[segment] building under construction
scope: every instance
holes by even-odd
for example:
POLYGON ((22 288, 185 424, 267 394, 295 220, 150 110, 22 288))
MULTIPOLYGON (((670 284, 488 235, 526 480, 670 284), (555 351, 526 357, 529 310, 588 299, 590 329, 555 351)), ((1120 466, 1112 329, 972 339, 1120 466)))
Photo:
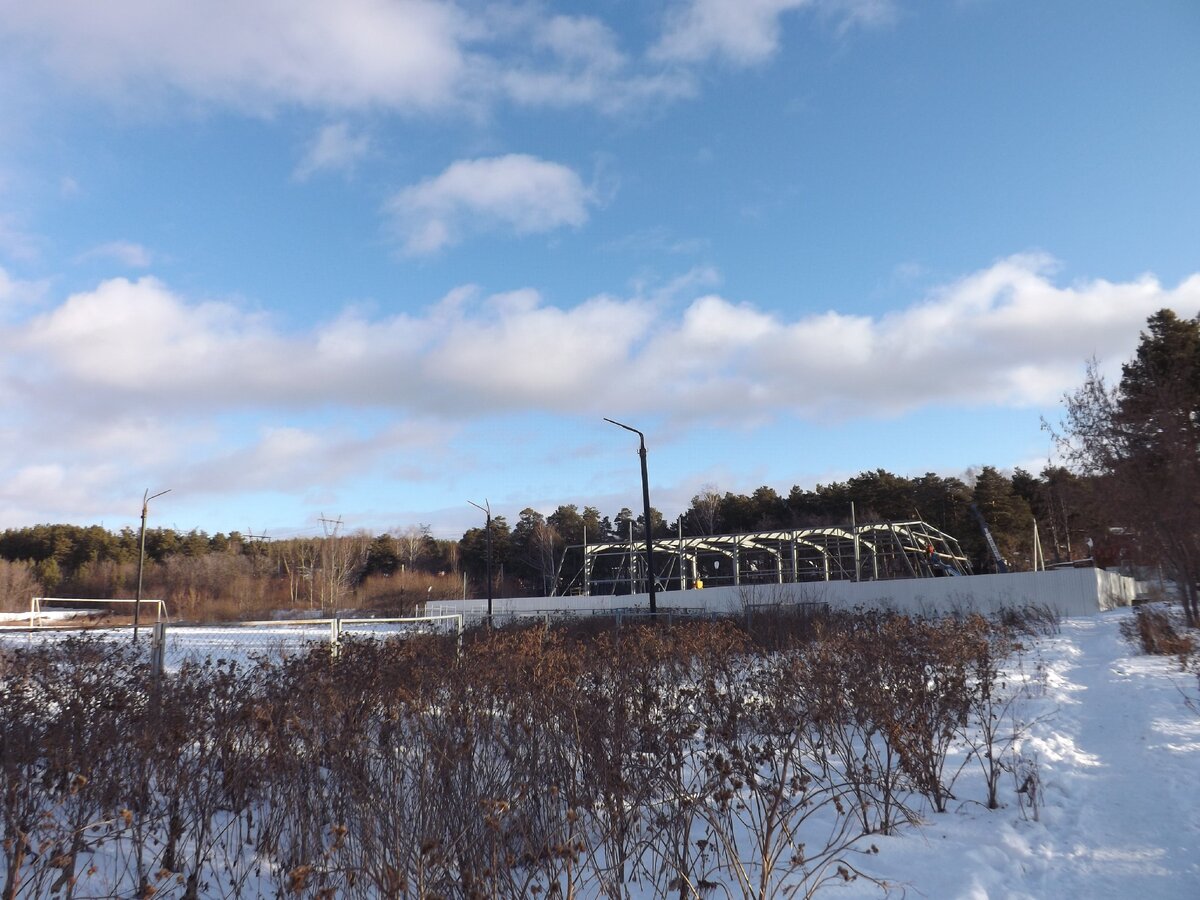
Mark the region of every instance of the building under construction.
MULTIPOLYGON (((665 538, 653 540, 653 575, 657 590, 684 590, 702 587, 843 580, 861 581, 972 575, 971 565, 956 539, 923 521, 767 531, 740 534, 665 538)), ((558 594, 607 595, 648 592, 648 569, 644 539, 635 542, 631 533, 628 541, 593 543, 567 548, 555 587, 558 594)))

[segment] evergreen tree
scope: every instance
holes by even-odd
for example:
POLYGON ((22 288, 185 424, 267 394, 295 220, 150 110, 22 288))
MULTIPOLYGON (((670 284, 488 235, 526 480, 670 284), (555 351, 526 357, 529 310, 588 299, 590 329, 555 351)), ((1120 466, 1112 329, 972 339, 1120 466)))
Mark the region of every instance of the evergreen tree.
POLYGON ((1066 398, 1066 414, 1058 440, 1065 458, 1076 468, 1101 480, 1103 487, 1097 496, 1123 531, 1132 531, 1142 551, 1152 554, 1170 570, 1183 595, 1185 609, 1190 625, 1200 624, 1197 586, 1200 581, 1200 318, 1182 319, 1166 308, 1150 317, 1134 358, 1123 366, 1120 384, 1110 389, 1092 362, 1082 387, 1066 398))

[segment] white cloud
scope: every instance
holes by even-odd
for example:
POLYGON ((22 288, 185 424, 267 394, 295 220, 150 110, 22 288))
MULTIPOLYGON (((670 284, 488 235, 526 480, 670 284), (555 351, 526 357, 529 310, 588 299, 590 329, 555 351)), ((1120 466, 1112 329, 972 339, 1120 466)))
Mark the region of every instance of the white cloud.
MULTIPOLYGON (((74 516, 103 512, 99 497, 132 479, 153 482, 169 472, 172 485, 193 493, 234 489, 295 491, 361 475, 372 467, 445 454, 448 429, 481 416, 535 412, 565 415, 649 414, 669 429, 759 423, 787 415, 817 419, 891 416, 926 407, 1050 406, 1081 381, 1083 362, 1094 355, 1112 372, 1132 354, 1147 316, 1165 306, 1189 315, 1200 307, 1200 273, 1168 288, 1149 276, 1122 283, 1095 280, 1059 285, 1047 257, 1032 255, 1001 260, 881 317, 825 312, 790 316, 714 294, 711 273, 684 278, 677 287, 695 298, 683 302, 667 293, 627 298, 597 296, 572 306, 550 305, 532 289, 488 296, 464 287, 417 314, 368 317, 356 309, 297 333, 232 303, 186 299, 155 278, 113 279, 0 329, 0 492, 0 513, 46 508, 38 493, 57 489, 74 516), (247 420, 260 424, 256 436, 241 433, 247 420)), ((14 281, 0 279, 0 298, 12 295, 14 281)))
POLYGON ((149 85, 162 84, 206 100, 242 107, 296 103, 322 108, 360 108, 364 107, 435 108, 454 99, 464 69, 463 41, 471 34, 471 22, 455 4, 436 0, 338 0, 263 0, 251 3, 224 0, 196 3, 185 0, 116 0, 102 5, 51 0, 32 4, 14 0, 0 0, 0 36, 21 40, 32 55, 59 74, 89 90, 120 96, 141 94, 149 85))
POLYGON ((49 289, 49 283, 45 281, 30 282, 12 278, 4 269, 0 267, 0 324, 12 318, 19 318, 46 296, 49 289))
POLYGON ((335 122, 322 127, 309 145, 303 157, 295 169, 294 176, 299 180, 305 180, 321 170, 351 170, 357 162, 364 158, 371 150, 371 140, 365 135, 352 133, 348 124, 344 122, 335 122))
POLYGON ((1185 311, 1200 308, 1200 275, 1190 278, 1171 291, 1149 276, 1122 285, 1099 280, 1061 287, 1051 280, 1049 259, 1035 255, 1012 257, 944 287, 912 306, 880 317, 850 316, 829 312, 789 321, 711 296, 695 301, 685 315, 683 328, 665 333, 647 348, 647 356, 669 361, 654 367, 654 377, 671 386, 677 409, 698 412, 706 407, 693 365, 681 361, 703 358, 705 383, 718 388, 744 390, 747 410, 788 408, 801 415, 853 418, 865 415, 892 415, 937 404, 977 407, 992 405, 1031 406, 1052 404, 1079 381, 1083 362, 1094 355, 1111 367, 1131 354, 1146 318, 1158 308, 1170 307, 1185 311))
POLYGON ((453 432, 444 426, 411 419, 402 427, 391 427, 360 434, 339 425, 264 425, 248 440, 235 442, 233 448, 218 448, 212 455, 190 464, 178 466, 174 480, 180 491, 193 494, 257 491, 301 491, 315 485, 328 486, 368 471, 383 459, 411 451, 427 452, 433 447, 440 446, 453 432))
MULTIPOLYGON (((743 66, 762 62, 778 51, 782 16, 804 6, 843 29, 856 24, 875 24, 892 18, 893 0, 673 0, 660 36, 647 52, 627 52, 613 28, 595 15, 565 15, 542 3, 491 4, 470 0, 264 0, 247 4, 233 0, 117 0, 99 5, 67 0, 0 0, 0 42, 25 88, 19 96, 40 96, 48 76, 73 90, 129 108, 175 109, 178 97, 257 114, 272 114, 282 107, 300 106, 332 113, 405 112, 483 114, 497 103, 560 108, 586 106, 614 115, 696 95, 700 81, 694 68, 715 58, 743 66)), ((316 156, 296 168, 300 179, 321 168, 319 147, 316 156)))
POLYGON ((290 104, 331 111, 476 111, 501 99, 536 106, 592 105, 613 113, 634 104, 691 95, 695 84, 688 73, 646 66, 623 53, 613 31, 596 17, 553 14, 536 4, 481 4, 463 0, 261 0, 253 3, 219 0, 199 4, 182 0, 117 0, 101 5, 52 0, 32 4, 16 0, 0 0, 0 41, 33 72, 30 83, 47 70, 78 90, 123 104, 161 103, 172 90, 208 103, 265 113, 290 104))
POLYGON ((521 153, 506 156, 454 162, 438 176, 401 190, 388 204, 407 254, 429 254, 459 242, 466 231, 506 229, 522 235, 547 232, 566 226, 579 227, 587 221, 589 205, 595 201, 592 192, 571 168, 521 153))
POLYGON ((148 268, 152 263, 152 255, 148 249, 137 243, 126 241, 112 241, 90 249, 78 257, 78 261, 101 258, 113 260, 122 265, 129 268, 148 268))
POLYGON ((618 113, 630 108, 692 96, 697 89, 693 75, 674 66, 666 69, 641 66, 621 49, 615 32, 596 17, 556 15, 545 18, 518 16, 512 39, 520 49, 481 63, 476 74, 484 94, 497 92, 521 105, 554 107, 593 106, 609 113, 618 113))
MULTIPOLYGON (((1055 283, 1046 257, 1017 255, 942 287, 908 307, 877 317, 828 312, 789 317, 705 292, 680 311, 669 297, 595 297, 569 307, 549 305, 531 289, 484 297, 462 289, 419 314, 369 318, 354 310, 301 334, 282 333, 266 318, 225 302, 187 301, 153 278, 113 279, 0 334, 4 376, 21 381, 27 407, 108 421, 114 409, 143 416, 211 414, 244 410, 384 409, 456 417, 497 409, 551 411, 603 410, 612 402, 691 420, 706 417, 712 394, 737 398, 725 413, 863 416, 895 414, 929 405, 1035 405, 1052 403, 1078 381, 1083 362, 1094 355, 1111 366, 1129 356, 1148 315, 1164 306, 1188 312, 1200 308, 1200 274, 1169 289, 1150 276, 1122 284, 1097 280, 1062 286, 1055 283), (656 383, 654 393, 637 386, 656 383)), ((712 274, 684 285, 712 283, 712 274)))
POLYGON ((616 37, 608 26, 594 17, 556 15, 536 26, 535 43, 547 48, 563 60, 577 61, 590 68, 612 71, 620 68, 626 61, 624 55, 618 48, 616 37))
POLYGON ((807 8, 838 19, 841 29, 854 24, 881 24, 893 18, 893 3, 889 0, 682 0, 669 10, 662 36, 650 52, 653 58, 666 61, 692 63, 718 58, 740 65, 751 65, 763 62, 776 54, 780 42, 781 20, 786 13, 807 8))

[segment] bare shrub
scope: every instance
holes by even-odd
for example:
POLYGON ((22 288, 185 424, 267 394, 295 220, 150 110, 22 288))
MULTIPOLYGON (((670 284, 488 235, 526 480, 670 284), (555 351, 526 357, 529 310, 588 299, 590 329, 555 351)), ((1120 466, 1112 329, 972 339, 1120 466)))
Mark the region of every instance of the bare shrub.
MULTIPOLYGON (((61 585, 72 595, 85 598, 115 598, 132 596, 136 585, 137 562, 118 562, 111 560, 99 560, 83 563, 73 578, 61 585)), ((153 578, 155 563, 147 561, 144 573, 145 579, 153 578)), ((148 591, 146 595, 150 596, 152 592, 148 591)))
POLYGON ((1160 604, 1137 606, 1133 611, 1133 617, 1122 622, 1120 626, 1122 635, 1141 649, 1145 654, 1175 656, 1184 664, 1196 651, 1196 638, 1189 633, 1180 616, 1160 604))
POLYGON ((0 559, 0 612, 17 612, 29 609, 30 599, 42 592, 36 577, 33 563, 25 560, 11 561, 0 559))
POLYGON ((1027 604, 1020 606, 1004 606, 996 616, 999 625, 1012 633, 1026 635, 1032 637, 1057 634, 1061 631, 1062 615, 1054 608, 1045 604, 1027 604))
POLYGON ((944 807, 955 779, 946 762, 953 745, 986 759, 1004 747, 1004 734, 972 724, 1001 703, 1000 664, 1005 646, 981 620, 925 622, 882 613, 837 613, 790 633, 788 650, 766 649, 735 620, 652 626, 477 629, 459 649, 453 637, 348 638, 334 657, 324 648, 277 663, 196 662, 152 680, 137 650, 76 643, 0 655, 0 812, 6 897, 59 893, 96 895, 198 897, 557 896, 706 896, 716 889, 747 897, 810 896, 827 883, 861 877, 856 861, 863 835, 908 822, 917 793, 944 807))
POLYGON ((828 879, 852 881, 860 874, 849 860, 850 850, 860 837, 852 811, 844 804, 838 785, 810 762, 816 758, 821 735, 803 705, 796 702, 807 671, 794 654, 775 653, 754 658, 746 671, 741 691, 714 695, 705 726, 704 752, 701 761, 709 786, 709 800, 700 810, 716 848, 719 866, 744 897, 760 900, 777 896, 812 896, 828 879))
POLYGON ((982 768, 987 792, 986 806, 990 809, 999 809, 999 781, 1006 767, 1005 759, 1024 733, 1025 725, 1018 716, 1018 707, 1024 698, 1023 690, 1011 688, 1007 680, 1006 665, 1021 648, 1008 627, 993 627, 980 616, 969 618, 964 638, 970 677, 968 683, 971 719, 962 731, 962 738, 982 768))
POLYGON ((887 701, 879 705, 888 742, 900 754, 900 764, 918 791, 926 797, 936 812, 945 812, 948 800, 953 799, 952 786, 958 771, 947 771, 948 757, 957 735, 966 723, 970 707, 968 685, 968 655, 962 639, 960 623, 953 620, 916 620, 893 614, 886 617, 875 637, 881 658, 881 688, 886 691, 887 701))
POLYGON ((371 575, 363 579, 355 592, 356 603, 360 608, 375 610, 394 616, 413 616, 421 605, 428 602, 457 599, 462 595, 462 582, 458 577, 448 574, 434 574, 418 571, 409 570, 394 572, 387 575, 371 575))
POLYGON ((258 574, 255 560, 250 557, 227 554, 207 554, 202 556, 172 556, 156 567, 146 583, 146 592, 165 600, 173 616, 190 621, 226 621, 265 616, 273 608, 278 608, 278 597, 270 590, 271 582, 258 574))
POLYGON ((6 860, 3 897, 65 892, 69 897, 82 866, 121 823, 117 810, 123 807, 123 785, 114 775, 130 725, 131 711, 138 708, 139 685, 146 673, 131 647, 75 637, 60 643, 6 654, 3 689, 0 693, 5 730, 0 746, 0 792, 4 796, 3 833, 6 860))
POLYGON ((898 824, 915 819, 908 802, 913 786, 901 764, 901 747, 896 742, 895 714, 889 677, 890 662, 876 636, 881 626, 882 613, 866 613, 839 621, 806 651, 802 660, 806 669, 802 695, 821 739, 815 751, 827 778, 835 780, 841 795, 856 813, 863 833, 892 833, 898 824))

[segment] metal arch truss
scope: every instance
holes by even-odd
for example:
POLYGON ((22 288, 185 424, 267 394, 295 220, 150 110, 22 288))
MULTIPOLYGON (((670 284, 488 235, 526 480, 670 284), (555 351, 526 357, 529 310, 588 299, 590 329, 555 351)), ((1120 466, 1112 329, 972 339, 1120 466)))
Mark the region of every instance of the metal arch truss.
MULTIPOLYGON (((922 521, 864 524, 849 528, 836 527, 766 531, 741 534, 656 539, 653 544, 657 587, 662 590, 687 589, 704 586, 809 582, 837 580, 863 581, 967 575, 972 574, 971 565, 955 538, 922 521)), ((556 593, 595 595, 642 593, 647 591, 645 551, 629 541, 586 544, 567 549, 559 575, 556 593)))

